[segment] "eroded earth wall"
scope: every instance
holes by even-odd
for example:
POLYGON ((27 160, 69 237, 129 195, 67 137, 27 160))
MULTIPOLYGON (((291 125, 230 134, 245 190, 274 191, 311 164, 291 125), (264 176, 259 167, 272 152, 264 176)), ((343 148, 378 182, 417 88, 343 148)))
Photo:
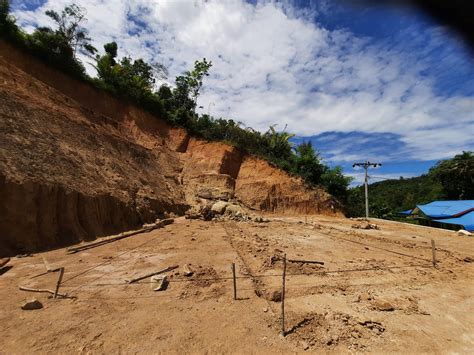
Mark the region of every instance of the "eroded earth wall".
POLYGON ((242 154, 235 148, 219 142, 207 142, 190 137, 183 129, 176 128, 134 106, 116 99, 105 93, 56 71, 0 40, 0 256, 61 246, 134 228, 168 213, 183 214, 190 206, 210 199, 237 200, 251 209, 284 213, 338 213, 338 207, 333 198, 322 190, 310 189, 301 181, 260 159, 242 154))

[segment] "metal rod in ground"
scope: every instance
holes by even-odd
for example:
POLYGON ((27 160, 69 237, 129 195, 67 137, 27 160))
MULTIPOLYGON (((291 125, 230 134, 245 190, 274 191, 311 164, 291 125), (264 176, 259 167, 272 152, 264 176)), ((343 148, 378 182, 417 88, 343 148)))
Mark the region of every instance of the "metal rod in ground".
POLYGON ((57 297, 59 290, 60 285, 64 274, 64 267, 61 267, 59 270, 59 276, 57 281, 55 290, 54 294, 54 298, 58 298, 57 297))
POLYGON ((432 252, 432 262, 434 267, 436 267, 436 256, 435 241, 433 240, 431 240, 432 252))
POLYGON ((232 263, 233 282, 234 299, 235 300, 237 300, 237 291, 236 280, 235 263, 232 263))
POLYGON ((281 312, 282 330, 281 332, 282 336, 285 336, 285 288, 286 268, 286 255, 285 253, 283 260, 283 265, 282 284, 281 304, 281 312))

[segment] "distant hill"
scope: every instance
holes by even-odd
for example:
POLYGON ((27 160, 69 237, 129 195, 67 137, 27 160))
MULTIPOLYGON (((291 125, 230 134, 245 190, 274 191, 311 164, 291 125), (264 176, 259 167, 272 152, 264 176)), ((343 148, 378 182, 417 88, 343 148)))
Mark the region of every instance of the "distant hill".
MULTIPOLYGON (((395 213, 413 208, 417 204, 421 204, 443 198, 444 194, 442 185, 436 178, 428 174, 412 178, 401 178, 397 180, 388 180, 374 183, 369 185, 369 207, 371 216, 382 218, 397 218, 395 213)), ((350 189, 348 205, 348 216, 365 216, 364 185, 350 189)))
MULTIPOLYGON (((422 204, 437 200, 469 200, 474 199, 474 153, 470 151, 464 151, 450 159, 441 160, 429 170, 428 174, 417 177, 406 179, 402 177, 397 180, 388 180, 374 183, 369 185, 369 204, 370 216, 375 217, 393 219, 398 217, 396 213, 413 208, 418 204, 422 204)), ((364 186, 359 186, 349 190, 346 208, 346 215, 351 216, 365 216, 364 186)))

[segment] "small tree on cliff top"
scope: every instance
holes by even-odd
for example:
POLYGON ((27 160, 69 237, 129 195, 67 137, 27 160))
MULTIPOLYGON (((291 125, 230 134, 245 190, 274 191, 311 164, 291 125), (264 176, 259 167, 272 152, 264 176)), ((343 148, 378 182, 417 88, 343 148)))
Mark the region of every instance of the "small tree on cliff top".
POLYGON ((205 57, 202 61, 195 61, 193 70, 184 72, 184 75, 176 77, 176 87, 173 94, 175 98, 177 107, 191 111, 195 116, 195 111, 199 94, 203 84, 203 78, 209 75, 209 71, 212 66, 212 62, 207 60, 205 57))
POLYGON ((84 8, 79 7, 78 5, 74 4, 67 6, 59 13, 53 10, 49 10, 45 12, 57 25, 58 27, 54 33, 72 49, 72 55, 76 57, 77 50, 82 51, 87 54, 93 55, 97 50, 91 44, 91 39, 88 35, 88 31, 82 27, 82 23, 88 21, 85 17, 86 13, 84 8))

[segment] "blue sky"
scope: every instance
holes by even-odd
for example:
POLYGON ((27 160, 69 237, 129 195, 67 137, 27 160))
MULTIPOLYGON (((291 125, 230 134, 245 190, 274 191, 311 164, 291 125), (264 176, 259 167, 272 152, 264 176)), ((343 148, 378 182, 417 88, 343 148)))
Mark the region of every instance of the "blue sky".
MULTIPOLYGON (((261 131, 276 123, 278 129, 287 128, 298 135, 294 142, 310 140, 328 164, 344 166, 344 171, 361 181, 362 172, 351 169, 354 161, 371 160, 384 163, 382 167, 372 173, 375 179, 409 177, 424 173, 440 159, 448 158, 464 150, 474 150, 474 62, 473 55, 456 35, 416 10, 403 10, 391 7, 354 7, 343 1, 280 2, 258 1, 232 1, 83 0, 74 2, 86 9, 88 21, 85 25, 98 48, 114 39, 119 45, 119 55, 128 55, 166 64, 170 73, 168 82, 183 71, 191 67, 194 60, 205 57, 214 63, 199 102, 203 113, 234 119, 261 131)), ((12 1, 12 6, 19 23, 29 32, 39 25, 51 24, 43 12, 50 7, 59 10, 71 1, 65 0, 12 1)), ((86 64, 90 74, 94 75, 94 69, 86 64)))

